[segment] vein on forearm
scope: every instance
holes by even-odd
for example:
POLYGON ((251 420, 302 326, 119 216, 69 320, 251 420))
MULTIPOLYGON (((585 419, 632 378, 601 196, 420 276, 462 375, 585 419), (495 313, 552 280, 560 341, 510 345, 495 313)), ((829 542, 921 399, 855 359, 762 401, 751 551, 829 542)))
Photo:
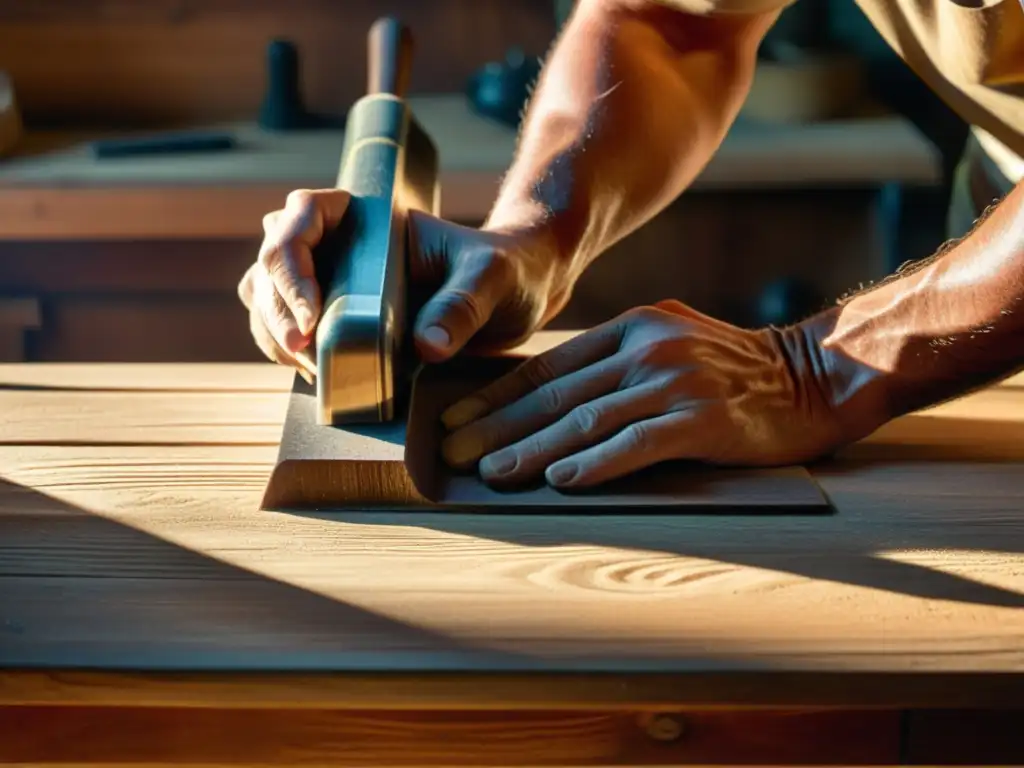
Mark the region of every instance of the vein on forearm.
POLYGON ((1024 368, 1024 186, 1019 186, 998 205, 988 211, 967 236, 940 249, 936 255, 893 276, 881 284, 844 300, 835 327, 825 342, 878 373, 886 388, 892 416, 933 405, 992 383, 1024 368))
POLYGON ((545 67, 526 114, 513 165, 506 176, 486 227, 513 228, 525 224, 550 227, 581 270, 599 253, 647 221, 679 195, 704 166, 731 123, 750 85, 758 36, 771 22, 763 18, 724 21, 688 16, 656 4, 634 0, 581 1, 545 67))

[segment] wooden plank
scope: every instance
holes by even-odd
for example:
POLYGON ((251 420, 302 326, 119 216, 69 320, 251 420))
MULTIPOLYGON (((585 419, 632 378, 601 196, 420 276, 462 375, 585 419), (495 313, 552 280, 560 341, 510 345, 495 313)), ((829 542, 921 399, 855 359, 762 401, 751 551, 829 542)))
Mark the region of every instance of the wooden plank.
MULTIPOLYGON (((55 363, 25 366, 0 366, 0 407, 6 418, 0 443, 66 443, 101 444, 113 442, 157 443, 165 441, 202 443, 207 442, 278 444, 291 381, 285 369, 264 363, 204 366, 200 364, 111 364, 93 367, 55 363), (163 389, 184 389, 183 396, 172 396, 163 389), (203 394, 207 389, 218 390, 212 395, 203 394)), ((1024 402, 1016 388, 1024 377, 894 422, 846 453, 851 459, 913 454, 915 450, 943 454, 948 458, 985 459, 1016 459, 1024 456, 1024 402)), ((546 332, 535 337, 538 350, 571 336, 572 332, 546 332)))
POLYGON ((254 710, 329 709, 365 710, 372 707, 394 711, 549 711, 553 709, 600 712, 628 709, 653 712, 692 707, 739 710, 786 707, 823 708, 831 704, 839 708, 929 707, 940 701, 946 706, 1007 708, 1020 700, 1021 684, 1014 677, 954 674, 881 674, 875 673, 786 675, 779 673, 759 677, 763 685, 751 686, 751 675, 723 673, 652 674, 608 673, 593 675, 554 672, 472 673, 464 672, 336 674, 283 672, 186 672, 53 670, 0 670, 0 706, 185 707, 206 710, 224 708, 254 710))
MULTIPOLYGON (((205 443, 278 445, 294 374, 286 368, 268 363, 208 364, 115 363, 99 365, 48 363, 27 365, 0 365, 0 407, 6 416, 0 444, 170 444, 195 445, 205 443)), ((141 313, 135 322, 135 334, 159 332, 172 334, 181 332, 160 314, 167 308, 156 302, 149 312, 137 302, 127 302, 141 313)), ((571 338, 577 331, 543 331, 512 352, 532 355, 571 338)), ((209 333, 216 324, 200 323, 197 333, 209 333)), ((108 330, 96 322, 98 313, 88 317, 101 331, 108 330)), ((244 309, 238 304, 234 311, 244 319, 244 309)), ((249 339, 246 348, 255 347, 249 339)))
POLYGON ((256 363, 129 363, 109 365, 98 365, 91 363, 64 363, 0 364, 0 391, 19 390, 27 392, 63 391, 68 390, 83 392, 123 391, 192 392, 196 391, 285 393, 291 386, 293 374, 289 369, 266 362, 256 363))
POLYGON ((342 766, 557 766, 741 764, 818 765, 895 765, 899 758, 899 713, 883 711, 793 711, 743 712, 689 711, 651 714, 575 712, 495 713, 468 711, 446 712, 354 712, 299 710, 285 711, 31 707, 0 709, 0 763, 82 765, 138 763, 151 765, 342 766))
MULTIPOLYGON (((0 471, 6 479, 0 510, 1 615, 10 623, 0 638, 0 666, 31 664, 137 669, 560 670, 589 669, 742 676, 745 694, 767 701, 808 694, 779 687, 772 675, 821 673, 965 673, 928 692, 931 697, 978 695, 980 674, 991 697, 1006 691, 990 676, 1024 669, 1022 600, 1020 488, 1010 485, 1011 498, 982 494, 1000 479, 985 468, 942 469, 941 481, 870 472, 826 486, 841 511, 824 520, 740 518, 727 526, 703 517, 524 517, 354 513, 299 516, 258 512, 256 506, 272 448, 3 448, 0 471)), ((837 704, 848 701, 850 682, 841 676, 819 680, 814 694, 837 704)), ((912 682, 875 682, 874 695, 888 701, 922 693, 912 682)), ((711 683, 693 695, 716 695, 711 683)))
MULTIPOLYGON (((10 444, 0 448, 0 666, 37 665, 53 670, 75 666, 127 673, 110 679, 59 673, 0 677, 0 698, 43 703, 76 700, 221 700, 332 702, 365 707, 367 701, 446 702, 517 700, 520 706, 537 706, 545 675, 597 669, 612 677, 591 682, 561 676, 546 695, 592 707, 615 700, 686 700, 703 703, 1004 705, 1023 694, 1024 523, 1019 450, 982 460, 899 457, 874 460, 865 452, 818 467, 815 474, 840 512, 827 518, 717 519, 697 517, 603 517, 361 513, 293 515, 258 512, 257 505, 275 450, 273 445, 181 446, 148 446, 152 430, 201 436, 205 418, 240 417, 240 424, 259 427, 270 406, 226 404, 212 417, 196 386, 191 393, 129 392, 130 397, 153 397, 150 424, 128 424, 127 445, 108 445, 99 423, 84 429, 86 446, 10 444), (357 676, 332 679, 187 678, 168 687, 165 678, 131 675, 139 670, 348 671, 357 676), (382 669, 409 673, 387 684, 355 673, 382 669), (485 676, 463 681, 417 677, 462 670, 485 676), (511 682, 502 675, 514 671, 536 675, 511 682)), ((964 418, 1019 418, 1024 396, 1021 377, 948 406, 946 436, 953 443, 964 418)), ((55 399, 36 418, 55 425, 83 421, 117 407, 99 391, 92 402, 55 399)), ((4 413, 14 413, 54 393, 11 392, 4 413)), ((253 382, 274 366, 252 366, 253 382)), ((39 366, 41 382, 59 368, 39 366)))
POLYGON ((291 394, 277 461, 260 508, 271 510, 342 510, 361 507, 413 510, 473 511, 499 513, 594 512, 598 509, 623 514, 650 512, 689 514, 828 514, 834 511, 804 467, 720 468, 710 472, 697 470, 683 462, 668 463, 607 484, 597 494, 562 494, 542 483, 538 486, 497 489, 485 484, 477 474, 451 470, 439 457, 444 434, 441 413, 452 404, 514 369, 524 357, 501 359, 459 359, 423 369, 416 377, 406 421, 326 430, 316 424, 316 388, 296 377, 291 394))
POLYGON ((190 391, 172 395, 158 391, 124 391, 115 383, 106 391, 79 391, 70 382, 69 388, 40 391, 0 388, 0 408, 6 408, 0 444, 14 445, 121 444, 144 445, 256 444, 275 445, 279 442, 287 397, 284 393, 254 391, 244 392, 190 391))

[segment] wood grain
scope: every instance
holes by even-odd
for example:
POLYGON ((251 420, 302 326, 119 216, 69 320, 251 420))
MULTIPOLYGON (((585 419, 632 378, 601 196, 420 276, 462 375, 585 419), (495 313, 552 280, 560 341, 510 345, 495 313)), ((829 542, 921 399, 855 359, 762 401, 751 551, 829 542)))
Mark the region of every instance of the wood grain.
MULTIPOLYGON (((108 366, 91 363, 38 363, 27 366, 19 364, 0 364, 0 390, 42 393, 68 391, 87 393, 147 391, 169 393, 208 391, 235 393, 246 392, 261 392, 274 393, 284 397, 293 377, 293 372, 285 367, 262 363, 177 363, 169 364, 133 363, 108 366)), ((5 412, 5 416, 14 416, 13 412, 5 412)), ((91 407, 87 404, 83 407, 88 411, 91 407)), ((17 441, 16 433, 10 439, 17 441)))
POLYGON ((0 764, 137 764, 287 766, 404 766, 427 765, 466 766, 556 766, 737 764, 754 765, 891 765, 899 760, 899 713, 870 711, 672 712, 646 716, 630 713, 563 712, 503 713, 460 711, 380 712, 232 710, 215 712, 185 709, 68 708, 0 708, 0 764), (663 722, 680 730, 678 737, 661 740, 652 736, 663 722))
MULTIPOLYGON (((875 436, 813 472, 839 511, 825 518, 732 518, 726 524, 712 516, 543 516, 374 513, 288 515, 257 510, 276 447, 243 435, 271 423, 286 393, 268 391, 267 366, 223 368, 237 377, 239 393, 217 402, 216 424, 239 420, 238 445, 197 445, 212 411, 199 390, 212 387, 205 369, 185 393, 156 391, 162 381, 180 380, 187 369, 109 366, 108 390, 122 377, 139 390, 121 397, 148 397, 148 423, 112 402, 108 394, 6 390, 5 418, 28 407, 62 439, 32 446, 25 431, 0 449, 0 667, 37 666, 40 670, 0 675, 0 700, 14 702, 176 703, 191 706, 246 702, 246 706, 471 706, 536 708, 552 701, 588 708, 687 701, 692 704, 1004 706, 1023 697, 1024 521, 1020 442, 1007 439, 998 454, 985 445, 981 429, 960 440, 965 420, 1018 424, 1024 405, 1024 377, 898 423, 901 433, 875 436), (931 443, 959 446, 955 457, 915 456, 915 420, 928 419, 931 443), (125 439, 114 445, 99 419, 107 411, 106 426, 125 439), (290 672, 294 677, 260 678, 258 671, 290 672), (154 445, 161 432, 182 445, 154 445), (159 670, 194 673, 170 681, 159 670), (371 673, 388 669, 387 682, 371 673), (78 439, 69 425, 83 423, 78 439)), ((60 366, 15 366, 21 387, 54 381, 60 366)))
POLYGON ((211 444, 276 445, 280 439, 282 419, 287 402, 286 393, 262 391, 222 392, 185 391, 172 396, 160 391, 124 391, 118 382, 112 381, 101 391, 81 391, 70 377, 57 387, 40 390, 0 386, 0 408, 4 409, 4 425, 0 443, 30 445, 59 445, 63 444, 110 445, 194 445, 211 444))

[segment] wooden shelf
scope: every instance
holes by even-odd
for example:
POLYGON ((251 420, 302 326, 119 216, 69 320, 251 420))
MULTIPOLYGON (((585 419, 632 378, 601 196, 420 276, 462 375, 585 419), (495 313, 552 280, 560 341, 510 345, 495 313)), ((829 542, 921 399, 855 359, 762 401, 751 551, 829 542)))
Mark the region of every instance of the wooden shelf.
MULTIPOLYGON (((0 239, 141 238, 230 238, 259 236, 263 214, 280 206, 291 189, 333 186, 343 139, 341 129, 274 134, 245 123, 203 127, 233 131, 239 148, 223 153, 98 160, 90 154, 88 142, 101 134, 66 133, 30 133, 16 156, 0 163, 0 239)), ((928 186, 940 181, 940 165, 937 150, 907 122, 897 117, 879 117, 796 126, 760 125, 739 121, 696 183, 695 189, 832 187, 872 185, 893 182, 928 186)), ((480 220, 486 214, 515 149, 516 132, 475 115, 461 94, 413 97, 413 111, 438 145, 442 166, 442 213, 455 220, 480 220)))

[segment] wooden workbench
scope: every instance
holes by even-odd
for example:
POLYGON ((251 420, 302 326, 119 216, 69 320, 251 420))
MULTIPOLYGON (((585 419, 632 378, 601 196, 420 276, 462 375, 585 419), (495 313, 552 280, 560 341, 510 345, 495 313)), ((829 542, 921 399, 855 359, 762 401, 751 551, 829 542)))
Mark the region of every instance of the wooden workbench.
POLYGON ((290 377, 281 367, 240 365, 0 365, 0 763, 23 765, 358 765, 927 764, 1024 762, 1019 729, 1024 701, 1024 377, 925 413, 901 419, 812 472, 837 508, 834 516, 487 516, 407 513, 277 514, 256 509, 276 451, 290 377))
MULTIPOLYGON (((111 133, 59 131, 29 134, 15 157, 0 162, 0 239, 164 239, 243 238, 259 236, 263 214, 279 207, 291 189, 334 187, 343 140, 343 130, 268 132, 249 122, 200 126, 233 134, 238 148, 225 152, 96 160, 88 142, 111 133)), ((887 183, 932 186, 942 178, 937 150, 903 117, 882 114, 811 124, 766 124, 740 120, 695 183, 694 189, 771 189, 874 186, 887 183)), ((421 95, 410 99, 411 108, 437 145, 441 166, 442 216, 471 223, 485 219, 515 151, 516 130, 475 114, 463 94, 421 95)))

